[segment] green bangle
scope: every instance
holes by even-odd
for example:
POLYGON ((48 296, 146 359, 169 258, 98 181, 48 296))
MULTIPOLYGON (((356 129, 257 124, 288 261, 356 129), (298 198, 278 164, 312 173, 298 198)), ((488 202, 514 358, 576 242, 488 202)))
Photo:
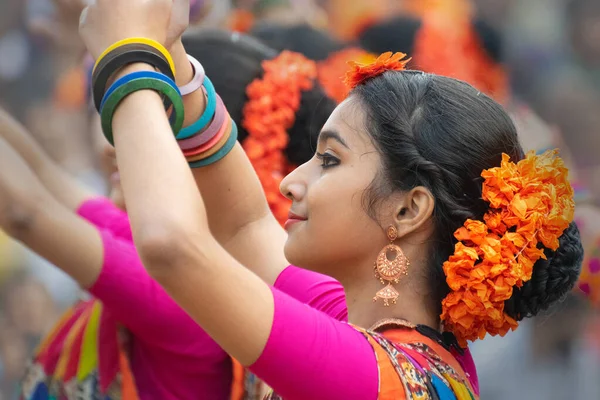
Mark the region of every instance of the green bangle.
POLYGON ((135 92, 142 90, 153 90, 164 95, 171 104, 173 109, 174 116, 171 120, 171 126, 175 135, 181 130, 184 120, 184 107, 182 98, 175 87, 160 79, 148 77, 131 80, 114 90, 106 100, 101 110, 101 122, 103 133, 110 144, 114 146, 112 126, 112 122, 114 114, 119 105, 126 97, 135 92))
POLYGON ((207 166, 211 164, 215 163, 223 158, 232 150, 235 145, 237 141, 238 134, 238 130, 236 124, 232 119, 231 124, 232 124, 230 136, 226 142, 221 149, 214 154, 207 158, 189 163, 190 168, 199 168, 207 166))

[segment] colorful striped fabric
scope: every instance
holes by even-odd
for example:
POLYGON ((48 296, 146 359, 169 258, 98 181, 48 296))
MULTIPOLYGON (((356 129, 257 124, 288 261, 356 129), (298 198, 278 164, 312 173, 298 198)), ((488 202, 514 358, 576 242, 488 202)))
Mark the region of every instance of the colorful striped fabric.
POLYGON ((65 313, 54 329, 40 345, 22 383, 21 400, 68 400, 72 399, 139 400, 127 357, 119 338, 120 327, 98 300, 90 300, 79 303, 65 313))

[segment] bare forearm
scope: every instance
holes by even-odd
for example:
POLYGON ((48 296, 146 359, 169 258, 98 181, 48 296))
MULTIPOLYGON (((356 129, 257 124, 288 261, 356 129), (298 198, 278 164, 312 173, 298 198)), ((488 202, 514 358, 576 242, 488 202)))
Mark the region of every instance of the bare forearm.
POLYGON ((42 184, 31 169, 13 148, 0 137, 0 228, 11 236, 59 267, 85 287, 93 283, 97 277, 101 266, 102 251, 97 232, 93 227, 57 201, 42 184))
POLYGON ((11 236, 73 278, 83 288, 91 287, 96 281, 101 271, 103 256, 102 244, 99 232, 95 227, 52 199, 34 206, 12 209, 13 216, 7 231, 11 236))
MULTIPOLYGON (((156 92, 145 90, 134 93, 123 100, 113 117, 113 126, 117 159, 134 238, 138 241, 156 235, 160 235, 165 226, 174 226, 185 231, 190 231, 193 227, 206 225, 205 210, 199 193, 195 185, 189 168, 175 140, 160 98, 156 92)), ((124 69, 122 75, 138 70, 150 69, 147 65, 137 64, 124 69)))
POLYGON ((86 199, 95 195, 92 191, 88 189, 65 171, 52 160, 26 129, 4 110, 0 109, 0 135, 23 159, 33 171, 48 190, 62 203, 69 209, 74 210, 86 199))
MULTIPOLYGON (((247 253, 239 243, 249 243, 249 238, 261 236, 262 232, 273 242, 285 242, 285 234, 271 214, 260 182, 244 151, 238 143, 228 155, 216 163, 209 166, 192 170, 196 184, 202 195, 211 231, 216 239, 241 261, 265 279, 271 281, 271 275, 277 277, 279 266, 285 266, 285 261, 277 262, 278 268, 272 268, 273 262, 260 258, 254 257, 255 251, 247 253)), ((204 111, 206 103, 204 94, 199 90, 183 98, 186 112, 186 125, 193 123, 204 111)), ((177 65, 178 85, 183 85, 191 80, 191 68, 182 44, 178 42, 173 47, 171 51, 177 65)), ((277 258, 282 261, 284 258, 281 253, 277 258)), ((268 256, 274 255, 271 250, 268 256)), ((256 248, 256 243, 250 246, 256 248)))

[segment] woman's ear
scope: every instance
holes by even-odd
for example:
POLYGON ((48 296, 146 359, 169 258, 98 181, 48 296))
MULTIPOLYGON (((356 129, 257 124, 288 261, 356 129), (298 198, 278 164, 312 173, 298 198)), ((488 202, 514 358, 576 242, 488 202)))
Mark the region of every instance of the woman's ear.
POLYGON ((399 238, 410 234, 418 230, 430 219, 433 214, 435 203, 433 196, 429 190, 422 186, 418 186, 403 194, 402 198, 395 204, 394 219, 394 225, 397 229, 399 238))

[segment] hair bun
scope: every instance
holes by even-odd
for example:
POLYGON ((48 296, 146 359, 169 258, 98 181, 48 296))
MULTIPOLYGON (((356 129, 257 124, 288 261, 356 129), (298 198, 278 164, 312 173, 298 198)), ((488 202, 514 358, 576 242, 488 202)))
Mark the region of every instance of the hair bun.
POLYGON ((546 249, 545 254, 548 260, 540 259, 535 263, 531 280, 525 282, 520 289, 515 287, 511 298, 505 302, 505 312, 510 316, 518 321, 524 318, 534 316, 547 309, 556 303, 564 299, 576 284, 581 270, 584 254, 579 231, 576 225, 573 221, 559 239, 560 247, 555 251, 546 249))

